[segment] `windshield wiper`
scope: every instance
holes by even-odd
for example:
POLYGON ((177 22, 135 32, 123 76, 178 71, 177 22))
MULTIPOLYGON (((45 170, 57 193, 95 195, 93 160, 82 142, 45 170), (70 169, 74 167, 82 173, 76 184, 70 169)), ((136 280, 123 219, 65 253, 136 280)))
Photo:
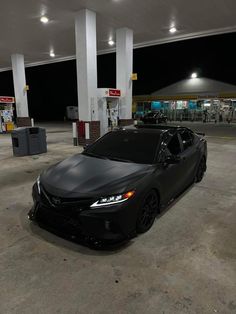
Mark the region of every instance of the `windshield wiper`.
POLYGON ((90 152, 83 152, 82 154, 93 157, 103 159, 107 159, 107 157, 105 156, 100 155, 90 152))
POLYGON ((106 157, 111 160, 125 162, 129 162, 133 163, 134 161, 121 158, 117 157, 107 156, 106 157))

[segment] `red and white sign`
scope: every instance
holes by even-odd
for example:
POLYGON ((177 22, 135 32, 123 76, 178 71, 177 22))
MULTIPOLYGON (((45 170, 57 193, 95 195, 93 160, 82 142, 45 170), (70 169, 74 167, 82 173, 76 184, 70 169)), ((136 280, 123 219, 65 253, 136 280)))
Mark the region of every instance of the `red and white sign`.
POLYGON ((121 90, 117 89, 109 89, 109 96, 114 97, 120 97, 121 95, 121 90))
POLYGON ((109 98, 109 97, 113 98, 117 98, 121 97, 121 91, 120 89, 110 88, 99 88, 98 87, 97 92, 98 97, 104 98, 103 97, 109 98))
POLYGON ((14 97, 4 96, 0 96, 0 103, 15 103, 15 101, 14 97))

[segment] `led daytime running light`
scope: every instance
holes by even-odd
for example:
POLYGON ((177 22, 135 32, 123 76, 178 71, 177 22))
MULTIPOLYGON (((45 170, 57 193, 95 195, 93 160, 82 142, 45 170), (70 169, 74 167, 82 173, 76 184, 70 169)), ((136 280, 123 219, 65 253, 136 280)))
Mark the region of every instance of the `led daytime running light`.
POLYGON ((115 195, 101 198, 90 206, 92 208, 105 206, 112 205, 116 204, 121 203, 131 198, 135 193, 135 191, 129 191, 129 192, 122 194, 115 195))

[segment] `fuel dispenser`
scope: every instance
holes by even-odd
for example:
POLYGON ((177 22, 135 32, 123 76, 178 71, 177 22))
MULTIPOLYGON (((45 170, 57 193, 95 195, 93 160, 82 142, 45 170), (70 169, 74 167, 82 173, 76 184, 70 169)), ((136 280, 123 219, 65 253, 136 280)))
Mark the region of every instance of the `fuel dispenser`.
POLYGON ((11 131, 14 129, 14 109, 13 105, 15 101, 13 97, 4 96, 0 96, 0 133, 11 131))
POLYGON ((121 95, 121 91, 117 89, 105 88, 102 88, 98 89, 98 115, 100 122, 100 133, 101 137, 103 135, 110 130, 119 125, 119 112, 120 114, 119 102, 121 95))

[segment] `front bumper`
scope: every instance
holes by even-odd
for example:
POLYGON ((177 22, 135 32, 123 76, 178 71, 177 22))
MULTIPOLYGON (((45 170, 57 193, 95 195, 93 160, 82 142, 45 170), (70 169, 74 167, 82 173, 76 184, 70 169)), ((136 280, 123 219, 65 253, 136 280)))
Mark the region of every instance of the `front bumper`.
POLYGON ((29 219, 37 222, 42 227, 57 234, 68 237, 75 240, 84 240, 91 243, 105 243, 110 244, 122 242, 135 236, 136 212, 136 205, 134 199, 128 201, 120 204, 110 206, 106 206, 95 209, 90 209, 91 201, 83 201, 76 204, 65 204, 58 206, 52 204, 42 195, 44 192, 42 188, 40 196, 36 185, 34 185, 32 194, 34 202, 34 204, 28 215, 29 219))

